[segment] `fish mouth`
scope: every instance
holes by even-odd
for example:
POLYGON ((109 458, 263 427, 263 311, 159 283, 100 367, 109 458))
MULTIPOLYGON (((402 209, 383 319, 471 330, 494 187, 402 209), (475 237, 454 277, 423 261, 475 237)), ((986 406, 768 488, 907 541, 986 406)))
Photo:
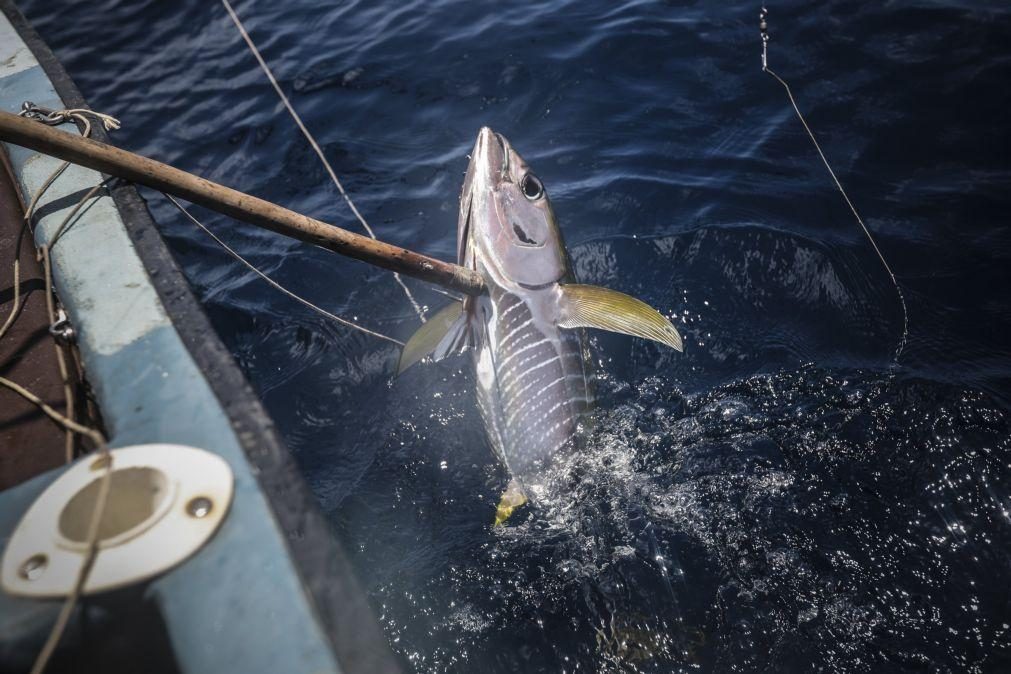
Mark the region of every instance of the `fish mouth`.
POLYGON ((461 196, 458 229, 458 263, 463 264, 469 247, 472 230, 472 210, 479 207, 479 203, 483 203, 483 196, 479 199, 478 195, 488 194, 497 191, 503 180, 508 177, 509 163, 509 146, 505 138, 487 126, 481 128, 472 150, 461 196))
MULTIPOLYGON (((496 180, 492 182, 493 188, 497 190, 502 184, 512 182, 510 171, 510 162, 511 148, 507 140, 500 134, 487 127, 483 127, 479 135, 478 145, 485 149, 487 166, 490 177, 495 177, 491 169, 496 163, 496 154, 500 155, 499 166, 499 174, 496 180)), ((533 238, 516 222, 512 222, 510 227, 506 228, 515 245, 530 248, 542 247, 544 243, 533 238)))
POLYGON ((494 131, 489 127, 481 127, 472 157, 472 162, 477 170, 475 178, 479 176, 492 187, 496 189, 500 182, 508 179, 510 165, 509 163, 509 144, 502 135, 494 131))

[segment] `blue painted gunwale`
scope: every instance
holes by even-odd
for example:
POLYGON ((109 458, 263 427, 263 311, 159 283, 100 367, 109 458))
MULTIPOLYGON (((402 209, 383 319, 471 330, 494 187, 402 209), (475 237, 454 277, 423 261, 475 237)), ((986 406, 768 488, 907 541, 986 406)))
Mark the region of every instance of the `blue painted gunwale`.
MULTIPOLYGON (((135 188, 119 184, 84 208, 52 249, 55 284, 76 331, 85 373, 94 391, 113 447, 149 442, 189 444, 215 452, 230 464, 237 485, 232 509, 216 536, 193 559, 147 584, 146 593, 156 599, 181 671, 281 672, 398 671, 348 564, 253 392, 218 339, 167 250, 135 188)), ((16 113, 24 100, 49 108, 86 107, 79 93, 48 49, 9 2, 3 0, 0 18, 0 109, 16 113)), ((71 165, 42 197, 35 232, 36 245, 47 242, 78 198, 104 178, 97 172, 71 165)), ((0 594, 0 656, 6 639, 31 630, 40 617, 56 611, 56 603, 18 599, 0 594)), ((4 142, 22 195, 33 194, 61 161, 4 142)), ((60 468, 0 494, 0 546, 33 498, 61 473, 60 468)))

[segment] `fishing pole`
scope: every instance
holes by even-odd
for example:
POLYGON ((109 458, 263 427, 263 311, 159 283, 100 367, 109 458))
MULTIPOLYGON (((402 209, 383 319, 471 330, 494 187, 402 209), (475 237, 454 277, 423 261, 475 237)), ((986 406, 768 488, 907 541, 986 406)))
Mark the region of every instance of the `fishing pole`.
POLYGON ((323 248, 333 252, 472 296, 485 292, 484 280, 475 271, 349 231, 151 159, 101 142, 60 131, 33 120, 0 111, 0 140, 8 142, 167 193, 228 216, 323 248))

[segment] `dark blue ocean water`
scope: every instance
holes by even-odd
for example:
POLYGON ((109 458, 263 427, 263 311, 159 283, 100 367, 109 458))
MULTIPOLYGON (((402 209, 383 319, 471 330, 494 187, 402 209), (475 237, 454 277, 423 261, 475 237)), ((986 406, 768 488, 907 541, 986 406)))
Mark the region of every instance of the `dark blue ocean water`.
MULTIPOLYGON (((234 262, 155 194, 146 193, 151 209, 223 338, 264 400, 328 516, 350 549, 393 648, 418 672, 527 671, 1011 671, 1011 351, 1011 163, 1011 12, 1003 2, 770 2, 771 65, 793 85, 799 104, 903 284, 909 307, 909 342, 894 364, 903 322, 895 291, 814 152, 779 85, 759 68, 758 3, 600 2, 243 2, 236 7, 362 211, 383 238, 449 260, 455 253, 456 208, 467 154, 481 124, 506 134, 546 183, 581 280, 626 291, 675 316, 688 344, 683 356, 642 341, 596 333, 592 340, 602 369, 601 402, 588 450, 576 466, 558 466, 553 479, 569 480, 571 497, 495 530, 488 525, 505 476, 483 438, 466 358, 421 368, 392 382, 390 346, 333 324, 269 288, 234 262)), ((211 2, 29 2, 22 7, 96 108, 124 121, 120 145, 348 228, 357 227, 218 4, 211 2)), ((418 322, 391 275, 197 209, 197 214, 254 263, 302 296, 404 339, 418 322)), ((409 280, 422 302, 437 307, 444 298, 409 280)))

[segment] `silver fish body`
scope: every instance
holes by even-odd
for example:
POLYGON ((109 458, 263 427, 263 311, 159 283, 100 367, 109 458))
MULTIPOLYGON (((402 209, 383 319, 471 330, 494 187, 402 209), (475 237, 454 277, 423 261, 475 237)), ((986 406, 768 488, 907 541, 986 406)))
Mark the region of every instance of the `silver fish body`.
POLYGON ((592 327, 645 338, 682 350, 681 337, 670 321, 650 306, 634 298, 609 289, 576 284, 562 237, 543 185, 503 136, 483 127, 474 146, 461 197, 458 233, 458 263, 481 274, 489 292, 449 305, 436 314, 409 339, 401 354, 398 373, 431 354, 436 360, 471 348, 475 367, 478 403, 491 444, 515 480, 504 496, 496 521, 501 521, 528 496, 537 496, 550 463, 560 454, 579 447, 581 420, 593 402, 591 368, 584 327, 592 327))
POLYGON ((490 292, 467 303, 466 309, 473 346, 478 405, 492 446, 510 472, 527 489, 535 488, 554 456, 578 446, 580 419, 593 403, 586 336, 582 329, 565 330, 558 326, 559 284, 573 281, 569 260, 549 201, 541 183, 504 138, 486 128, 479 133, 465 182, 460 214, 459 263, 481 273, 490 292))
POLYGON ((513 476, 527 487, 535 485, 555 456, 578 446, 580 419, 592 404, 592 389, 585 335, 582 330, 562 330, 555 324, 551 289, 530 290, 489 285, 489 295, 476 303, 472 319, 479 327, 482 336, 474 353, 478 405, 492 445, 513 476))

